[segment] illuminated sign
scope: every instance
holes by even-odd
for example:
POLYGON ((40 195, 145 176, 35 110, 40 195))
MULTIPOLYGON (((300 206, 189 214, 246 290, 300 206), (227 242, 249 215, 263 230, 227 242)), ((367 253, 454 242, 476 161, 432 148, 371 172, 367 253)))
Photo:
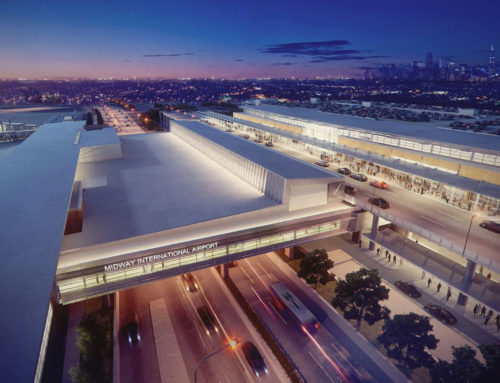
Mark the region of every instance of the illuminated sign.
POLYGON ((163 252, 162 253, 144 256, 129 260, 118 262, 108 265, 104 265, 104 271, 112 271, 125 268, 146 264, 157 261, 176 257, 205 251, 206 250, 217 248, 219 242, 214 242, 206 244, 199 245, 171 251, 163 252))

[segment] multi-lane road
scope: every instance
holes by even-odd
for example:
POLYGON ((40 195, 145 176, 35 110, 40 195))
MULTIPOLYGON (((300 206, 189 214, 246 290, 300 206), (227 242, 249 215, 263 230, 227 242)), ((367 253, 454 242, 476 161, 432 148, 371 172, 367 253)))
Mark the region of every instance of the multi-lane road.
POLYGON ((202 358, 226 345, 228 340, 236 338, 240 343, 235 351, 229 348, 211 357, 200 366, 197 375, 197 382, 223 382, 227 383, 238 382, 246 383, 255 382, 286 382, 284 374, 271 352, 249 323, 239 307, 234 302, 214 269, 205 269, 194 273, 199 290, 193 292, 187 291, 180 276, 119 292, 120 329, 126 327, 128 315, 137 313, 140 323, 141 342, 131 345, 122 333, 119 338, 120 358, 120 378, 122 382, 161 382, 150 311, 149 303, 158 299, 164 299, 168 314, 172 322, 188 375, 194 382, 194 371, 197 364, 202 358), (256 345, 263 357, 269 371, 269 375, 257 378, 239 346, 250 340, 256 345), (197 307, 208 306, 214 314, 219 332, 208 334, 197 312, 197 307))

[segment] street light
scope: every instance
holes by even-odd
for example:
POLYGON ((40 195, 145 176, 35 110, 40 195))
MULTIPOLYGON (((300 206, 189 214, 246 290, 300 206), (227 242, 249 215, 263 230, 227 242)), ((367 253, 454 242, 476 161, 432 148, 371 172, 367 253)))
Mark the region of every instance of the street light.
MULTIPOLYGON (((466 290, 469 286, 472 280, 474 272, 474 267, 472 268, 472 272, 468 273, 469 267, 469 262, 471 261, 468 261, 463 280, 460 287, 461 290, 466 290)), ((477 215, 472 215, 471 218, 463 249, 462 256, 463 257, 465 256, 466 248, 471 229, 473 221, 476 216, 477 215)), ((459 294, 457 303, 460 305, 465 306, 465 305, 467 301, 467 296, 460 291, 459 290, 459 294)))
POLYGON ((213 352, 207 355, 200 360, 196 366, 194 372, 194 382, 197 383, 197 371, 201 364, 203 364, 206 360, 220 352, 230 347, 234 349, 237 345, 240 342, 236 339, 232 339, 227 344, 213 352))
POLYGON ((471 229, 473 221, 476 216, 477 215, 472 215, 471 218, 468 230, 466 237, 462 254, 462 257, 466 256, 465 255, 466 247, 469 236, 471 229))

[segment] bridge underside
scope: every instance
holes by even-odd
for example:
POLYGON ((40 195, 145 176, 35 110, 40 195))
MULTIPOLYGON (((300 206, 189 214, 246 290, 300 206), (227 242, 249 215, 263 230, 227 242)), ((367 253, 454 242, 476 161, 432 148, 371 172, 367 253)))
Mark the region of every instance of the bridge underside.
POLYGON ((240 259, 301 244, 307 242, 351 231, 352 213, 335 213, 328 214, 316 219, 258 228, 206 238, 184 243, 179 243, 174 246, 137 253, 126 254, 119 257, 120 261, 112 264, 107 263, 97 266, 93 265, 87 268, 81 265, 79 270, 56 274, 56 296, 59 303, 68 304, 94 297, 99 296, 196 270, 228 263, 240 259))

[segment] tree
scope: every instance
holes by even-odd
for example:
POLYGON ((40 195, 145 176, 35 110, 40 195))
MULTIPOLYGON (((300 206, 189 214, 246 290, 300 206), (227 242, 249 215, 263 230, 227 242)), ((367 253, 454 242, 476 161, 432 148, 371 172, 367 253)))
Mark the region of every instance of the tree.
POLYGON ((103 383, 111 382, 112 378, 112 368, 110 368, 110 364, 112 357, 112 345, 110 324, 107 321, 98 319, 94 316, 88 316, 81 320, 77 328, 78 337, 77 342, 77 347, 80 353, 80 361, 78 369, 71 367, 70 372, 71 380, 75 383, 103 383))
POLYGON ((333 275, 328 272, 334 266, 334 262, 328 258, 328 255, 325 249, 320 249, 322 250, 315 249, 304 257, 300 264, 300 269, 298 273, 298 276, 306 280, 307 283, 314 283, 316 289, 318 282, 324 285, 329 281, 334 279, 333 275))
POLYGON ((357 319, 357 328, 359 329, 363 318, 370 326, 377 321, 389 317, 390 310, 385 307, 380 305, 379 301, 388 299, 389 289, 381 285, 381 279, 376 269, 369 270, 362 267, 359 271, 347 274, 345 280, 339 280, 335 291, 336 295, 331 302, 334 307, 338 307, 344 311, 344 317, 347 319, 357 319))
POLYGON ((96 114, 97 118, 97 125, 103 125, 104 123, 102 115, 100 111, 96 108, 94 110, 96 114))
POLYGON ((424 366, 429 368, 434 365, 434 359, 425 349, 435 350, 439 341, 434 335, 428 333, 433 329, 429 317, 423 315, 419 315, 415 313, 408 314, 403 314, 395 315, 393 319, 389 318, 385 320, 385 323, 382 329, 383 333, 376 339, 383 345, 387 351, 388 356, 398 360, 402 366, 408 369, 412 369, 424 366))
POLYGON ((441 360, 431 369, 431 382, 434 383, 483 383, 497 381, 500 373, 500 345, 487 345, 481 344, 479 348, 486 363, 485 365, 476 359, 476 350, 467 345, 458 348, 453 347, 453 360, 451 363, 441 360))

